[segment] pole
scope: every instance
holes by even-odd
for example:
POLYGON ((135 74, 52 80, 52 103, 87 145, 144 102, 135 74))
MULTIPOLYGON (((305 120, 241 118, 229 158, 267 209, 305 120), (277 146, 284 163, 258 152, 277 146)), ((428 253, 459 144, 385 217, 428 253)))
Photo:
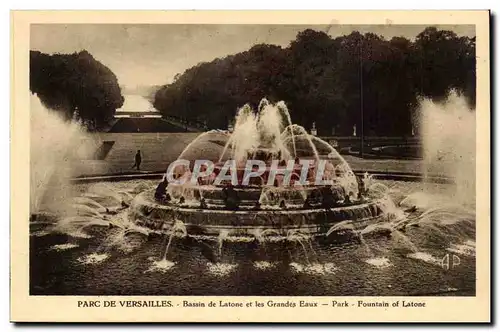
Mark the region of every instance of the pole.
POLYGON ((360 66, 360 115, 361 119, 360 134, 360 157, 364 159, 364 114, 363 107, 364 109, 363 98, 363 64, 362 55, 363 37, 361 37, 360 44, 359 56, 360 66))

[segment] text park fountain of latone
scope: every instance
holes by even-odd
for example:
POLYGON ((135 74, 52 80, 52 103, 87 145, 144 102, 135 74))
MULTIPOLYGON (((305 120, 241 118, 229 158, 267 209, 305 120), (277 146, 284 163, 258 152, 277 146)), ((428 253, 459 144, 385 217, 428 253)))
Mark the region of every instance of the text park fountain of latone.
POLYGON ((374 183, 369 175, 358 178, 341 155, 327 142, 308 133, 303 127, 292 123, 286 105, 282 102, 273 105, 263 98, 256 112, 246 105, 240 109, 236 117, 233 132, 210 131, 202 134, 184 149, 177 161, 171 164, 162 182, 155 191, 146 191, 138 195, 131 203, 131 218, 138 226, 172 235, 189 236, 197 238, 235 238, 260 241, 266 239, 271 241, 333 237, 338 234, 364 229, 370 225, 393 221, 401 216, 381 184, 374 183), (211 159, 203 152, 207 142, 216 143, 222 148, 216 153, 211 153, 211 159))

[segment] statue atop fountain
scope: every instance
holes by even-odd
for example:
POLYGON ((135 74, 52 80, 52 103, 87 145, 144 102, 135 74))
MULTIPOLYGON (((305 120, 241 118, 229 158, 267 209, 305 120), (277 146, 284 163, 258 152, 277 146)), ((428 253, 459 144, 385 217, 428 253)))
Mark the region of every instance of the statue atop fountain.
POLYGON ((317 136, 317 131, 315 122, 313 122, 311 130, 311 135, 313 136, 317 136))

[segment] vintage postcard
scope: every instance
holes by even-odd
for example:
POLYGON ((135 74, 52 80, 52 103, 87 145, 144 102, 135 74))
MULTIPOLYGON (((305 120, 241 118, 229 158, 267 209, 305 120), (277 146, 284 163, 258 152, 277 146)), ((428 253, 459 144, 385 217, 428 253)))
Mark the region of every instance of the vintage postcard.
POLYGON ((11 321, 19 322, 490 322, 490 64, 489 11, 144 11, 12 11, 11 321))

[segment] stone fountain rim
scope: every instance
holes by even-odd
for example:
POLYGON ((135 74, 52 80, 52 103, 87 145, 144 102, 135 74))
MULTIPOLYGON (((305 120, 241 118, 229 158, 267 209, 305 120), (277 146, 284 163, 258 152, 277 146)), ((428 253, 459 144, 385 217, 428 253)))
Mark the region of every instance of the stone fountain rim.
POLYGON ((325 208, 321 207, 306 209, 297 209, 293 208, 281 209, 261 209, 257 210, 247 209, 236 210, 216 209, 205 209, 197 207, 183 207, 170 204, 158 204, 152 197, 153 190, 145 190, 137 195, 134 200, 140 197, 144 197, 146 203, 151 204, 150 206, 162 210, 185 212, 200 212, 210 214, 219 214, 246 215, 250 212, 253 215, 267 215, 272 214, 279 215, 284 214, 288 215, 299 214, 315 213, 319 211, 328 210, 332 212, 338 212, 363 208, 383 203, 384 198, 379 198, 357 204, 354 204, 346 206, 340 206, 332 208, 325 208))
MULTIPOLYGON (((274 191, 272 190, 282 189, 282 191, 305 190, 312 190, 330 187, 339 186, 343 185, 340 183, 335 183, 332 185, 315 185, 293 186, 284 186, 278 187, 271 185, 267 185, 267 184, 259 186, 260 185, 233 185, 232 188, 236 191, 242 191, 261 192, 265 190, 274 191)), ((218 185, 194 184, 183 184, 169 183, 169 186, 178 187, 195 188, 201 191, 220 191, 227 186, 222 184, 218 185)))
MULTIPOLYGON (((409 182, 419 182, 423 180, 434 183, 450 184, 454 183, 452 178, 440 175, 434 175, 430 176, 425 179, 423 173, 413 172, 393 172, 379 171, 373 172, 366 170, 352 170, 355 175, 362 176, 367 172, 375 178, 373 179, 384 180, 391 180, 409 182)), ((70 182, 75 184, 84 183, 107 182, 117 182, 135 180, 161 180, 166 173, 163 171, 150 171, 152 172, 147 172, 127 174, 122 174, 118 173, 112 174, 90 175, 84 175, 70 179, 70 182)))

